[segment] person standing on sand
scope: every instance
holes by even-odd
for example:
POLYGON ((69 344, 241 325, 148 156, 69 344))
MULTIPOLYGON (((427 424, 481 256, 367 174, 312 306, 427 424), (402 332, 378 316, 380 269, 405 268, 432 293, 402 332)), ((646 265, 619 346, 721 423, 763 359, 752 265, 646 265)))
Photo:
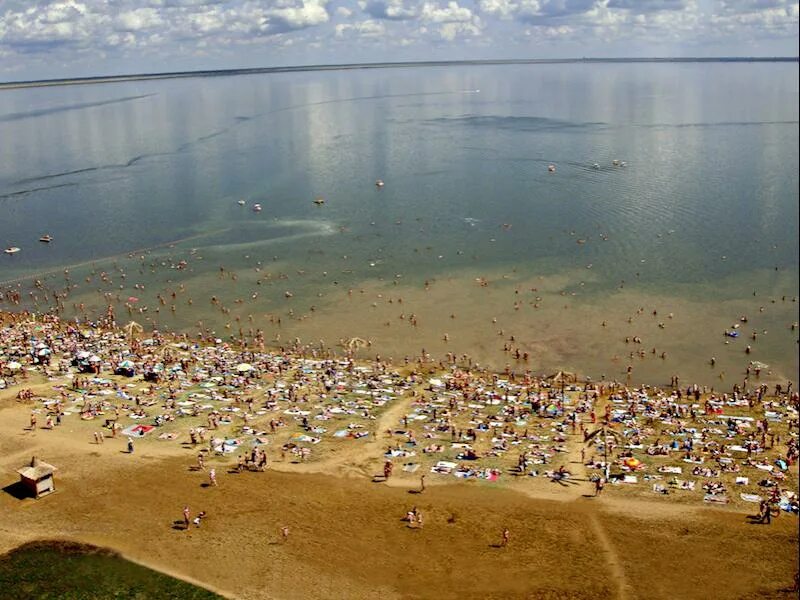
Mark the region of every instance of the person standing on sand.
POLYGON ((284 525, 285 526, 282 526, 280 531, 281 535, 282 542, 285 543, 288 541, 290 530, 288 526, 284 525))
POLYGON ((388 481, 392 473, 393 469, 393 463, 389 460, 388 459, 385 463, 383 468, 384 480, 388 481))
POLYGON ((204 455, 201 453, 199 453, 197 457, 197 464, 199 469, 205 472, 204 455))
POLYGON ((217 486, 216 472, 214 468, 211 468, 209 472, 209 477, 211 485, 215 487, 217 486))
POLYGON ((501 535, 502 535, 501 544, 500 542, 500 547, 506 547, 509 541, 510 537, 510 533, 508 529, 509 528, 504 528, 501 535))
POLYGON ((762 500, 760 504, 760 508, 759 523, 764 524, 771 524, 771 506, 769 500, 762 500))
POLYGON ((184 507, 183 511, 184 525, 185 525, 184 529, 188 531, 190 524, 190 510, 188 506, 188 505, 184 507))
POLYGON ((134 453, 134 445, 133 441, 129 436, 127 443, 127 451, 130 455, 134 453))
POLYGON ((421 493, 425 491, 425 476, 423 473, 420 478, 420 488, 419 492, 421 493))
POLYGON ((599 496, 602 492, 604 485, 605 481, 603 477, 598 477, 595 481, 595 496, 599 496))

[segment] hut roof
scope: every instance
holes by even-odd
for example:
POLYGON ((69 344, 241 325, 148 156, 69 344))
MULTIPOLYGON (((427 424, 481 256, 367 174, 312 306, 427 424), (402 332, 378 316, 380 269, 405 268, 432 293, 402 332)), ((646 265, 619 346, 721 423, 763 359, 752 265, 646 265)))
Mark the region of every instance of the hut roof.
POLYGON ((33 460, 31 465, 28 465, 17 470, 18 474, 27 479, 38 480, 48 475, 51 475, 57 468, 45 462, 36 459, 33 460))

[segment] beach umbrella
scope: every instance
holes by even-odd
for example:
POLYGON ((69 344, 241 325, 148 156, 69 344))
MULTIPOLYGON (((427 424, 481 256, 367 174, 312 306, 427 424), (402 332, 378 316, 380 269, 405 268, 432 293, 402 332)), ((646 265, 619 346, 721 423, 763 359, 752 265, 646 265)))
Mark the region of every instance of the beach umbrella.
POLYGON ((561 370, 549 377, 552 381, 575 382, 577 378, 576 374, 568 371, 561 370))
POLYGON ((76 358, 82 360, 89 358, 92 354, 89 352, 84 350, 77 353, 76 358))
POLYGON ((22 367, 21 363, 14 361, 12 361, 7 364, 7 368, 11 370, 17 370, 21 368, 22 367))
POLYGON ((88 360, 90 362, 95 363, 102 362, 102 359, 96 355, 92 355, 88 360))
POLYGON ((129 341, 132 339, 135 333, 143 333, 143 327, 135 321, 130 321, 127 325, 123 326, 123 330, 124 330, 127 336, 129 341))
POLYGON ((237 364, 236 370, 241 373, 242 372, 248 372, 252 370, 253 370, 253 366, 247 363, 242 363, 238 365, 237 364))
POLYGON ((38 353, 39 356, 45 356, 51 354, 51 350, 50 349, 45 347, 45 348, 40 349, 38 353))
POLYGON ((132 369, 136 366, 135 365, 131 360, 123 360, 118 364, 119 368, 128 369, 132 369))
POLYGON ((41 342, 34 347, 37 349, 45 349, 48 347, 45 343, 41 342))
POLYGON ((641 464, 639 460, 635 458, 631 457, 627 457, 623 462, 626 466, 632 469, 637 467, 641 464))

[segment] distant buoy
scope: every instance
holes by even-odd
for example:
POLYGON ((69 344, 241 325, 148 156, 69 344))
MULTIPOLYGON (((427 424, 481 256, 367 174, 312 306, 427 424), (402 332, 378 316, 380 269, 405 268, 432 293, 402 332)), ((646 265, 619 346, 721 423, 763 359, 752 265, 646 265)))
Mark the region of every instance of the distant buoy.
POLYGON ((555 165, 550 164, 549 166, 548 164, 548 170, 550 173, 554 173, 556 170, 556 169, 555 165))
POLYGON ((378 179, 375 184, 378 188, 384 187, 385 184, 383 180, 379 179, 378 179))

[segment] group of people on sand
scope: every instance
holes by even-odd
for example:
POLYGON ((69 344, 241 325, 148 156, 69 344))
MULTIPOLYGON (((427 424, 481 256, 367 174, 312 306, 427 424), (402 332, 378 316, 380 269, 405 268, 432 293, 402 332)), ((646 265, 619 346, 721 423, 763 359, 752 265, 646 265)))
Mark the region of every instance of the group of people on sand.
MULTIPOLYGON (((660 489, 704 489, 705 502, 728 502, 733 486, 739 487, 744 501, 776 490, 781 510, 795 511, 797 502, 795 465, 798 459, 798 395, 791 383, 772 386, 745 378, 726 392, 698 385, 682 386, 675 376, 670 387, 632 386, 616 382, 581 382, 562 373, 558 378, 537 377, 528 371, 497 373, 452 364, 441 370, 410 365, 400 370, 383 362, 359 363, 351 359, 321 360, 305 356, 300 349, 269 352, 232 346, 219 340, 209 344, 152 331, 146 339, 96 323, 63 322, 53 315, 17 316, 0 331, 0 352, 23 362, 23 371, 72 383, 38 394, 29 391, 19 395, 20 402, 34 403, 29 430, 38 431, 40 414, 53 426, 76 412, 86 422, 105 417, 113 436, 124 430, 131 455, 134 439, 148 435, 185 444, 186 425, 191 445, 204 444, 206 431, 214 432, 197 463, 210 459, 223 461, 230 452, 239 455, 237 470, 264 470, 269 463, 266 448, 277 446, 283 459, 290 455, 301 461, 322 457, 332 445, 373 439, 381 412, 403 398, 409 407, 384 429, 391 442, 384 454, 383 479, 392 479, 395 460, 402 460, 404 473, 419 469, 436 475, 497 481, 509 477, 537 477, 543 473, 555 481, 574 477, 565 471, 571 443, 580 444, 583 469, 603 475, 592 479, 598 496, 604 484, 641 484, 641 478, 660 489), (111 374, 123 360, 137 374, 157 374, 156 381, 111 374), (81 374, 79 361, 88 356, 100 373, 81 374), (33 362, 33 356, 46 349, 50 362, 33 362), (121 430, 127 418, 131 426, 121 430), (372 428, 373 436, 361 436, 372 428)), ((95 429, 95 441, 100 444, 106 437, 95 429)))

